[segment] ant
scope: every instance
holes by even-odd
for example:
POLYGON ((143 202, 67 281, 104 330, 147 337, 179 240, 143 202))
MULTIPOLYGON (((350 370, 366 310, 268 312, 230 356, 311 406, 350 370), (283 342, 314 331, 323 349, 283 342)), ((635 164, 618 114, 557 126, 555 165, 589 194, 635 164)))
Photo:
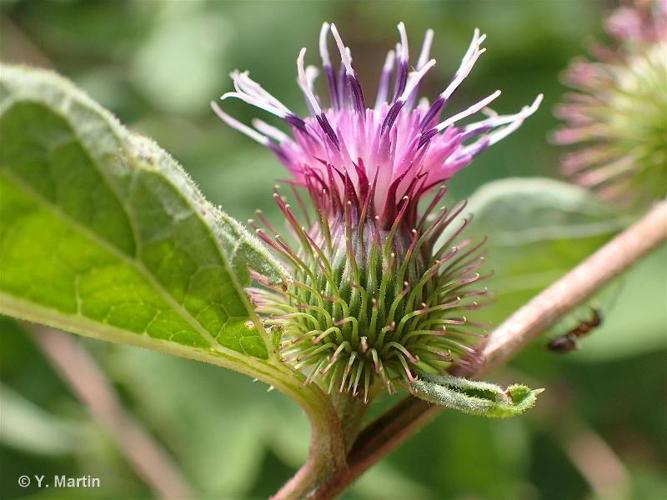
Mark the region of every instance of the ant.
POLYGON ((602 315, 599 309, 591 307, 591 318, 588 320, 584 320, 566 333, 553 339, 547 344, 547 348, 552 352, 560 354, 566 354, 578 348, 578 338, 582 337, 601 325, 602 323, 602 315))

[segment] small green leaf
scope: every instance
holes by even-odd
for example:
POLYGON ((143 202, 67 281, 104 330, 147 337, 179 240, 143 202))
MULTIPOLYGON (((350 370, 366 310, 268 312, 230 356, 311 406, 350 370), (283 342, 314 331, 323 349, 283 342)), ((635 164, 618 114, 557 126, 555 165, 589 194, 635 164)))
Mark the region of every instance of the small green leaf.
POLYGON ((249 283, 249 266, 279 281, 283 271, 259 242, 234 220, 206 201, 178 163, 151 141, 125 130, 116 119, 67 81, 47 71, 1 65, 0 70, 0 286, 0 313, 96 338, 135 345, 222 365, 267 381, 273 350, 242 288, 249 283))
POLYGON ((531 389, 523 385, 516 384, 503 389, 499 386, 487 382, 470 380, 446 375, 422 375, 423 378, 410 383, 409 390, 414 396, 434 404, 458 410, 468 414, 493 418, 503 418, 515 416, 523 413, 534 405, 537 397, 544 389, 531 389))

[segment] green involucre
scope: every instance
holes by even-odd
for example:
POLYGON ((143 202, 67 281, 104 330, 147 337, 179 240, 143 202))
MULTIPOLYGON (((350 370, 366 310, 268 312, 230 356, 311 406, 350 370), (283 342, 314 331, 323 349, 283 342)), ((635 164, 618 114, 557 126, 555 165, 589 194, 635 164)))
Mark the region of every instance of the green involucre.
POLYGON ((414 370, 441 373, 463 353, 468 353, 482 333, 481 325, 469 320, 467 314, 481 305, 478 300, 486 294, 486 289, 475 288, 482 277, 478 272, 484 260, 479 251, 481 245, 458 237, 468 221, 455 221, 464 205, 439 212, 434 221, 426 222, 426 217, 407 235, 399 230, 400 220, 389 231, 363 219, 357 228, 350 222, 352 218, 329 221, 321 214, 320 221, 308 230, 300 226, 286 204, 279 199, 298 241, 298 250, 290 248, 278 234, 273 241, 260 230, 260 234, 292 265, 292 279, 280 284, 250 291, 258 311, 265 319, 265 323, 275 330, 283 359, 308 375, 308 381, 319 380, 329 392, 336 390, 368 399, 372 388, 383 385, 392 393, 396 385, 414 380, 414 370), (450 224, 454 229, 438 251, 434 251, 434 243, 450 224))

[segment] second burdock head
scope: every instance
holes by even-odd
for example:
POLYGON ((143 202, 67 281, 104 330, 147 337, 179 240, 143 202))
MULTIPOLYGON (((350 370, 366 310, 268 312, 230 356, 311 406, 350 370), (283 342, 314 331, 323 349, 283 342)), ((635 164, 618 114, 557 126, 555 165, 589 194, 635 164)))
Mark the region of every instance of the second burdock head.
POLYGON ((613 11, 606 21, 606 28, 613 41, 609 46, 595 45, 591 47, 592 59, 576 59, 567 71, 564 80, 574 91, 565 95, 563 101, 556 109, 556 115, 564 121, 564 126, 553 135, 556 143, 575 146, 562 160, 562 171, 580 185, 593 190, 603 198, 628 205, 646 205, 667 195, 667 0, 638 1, 613 11))

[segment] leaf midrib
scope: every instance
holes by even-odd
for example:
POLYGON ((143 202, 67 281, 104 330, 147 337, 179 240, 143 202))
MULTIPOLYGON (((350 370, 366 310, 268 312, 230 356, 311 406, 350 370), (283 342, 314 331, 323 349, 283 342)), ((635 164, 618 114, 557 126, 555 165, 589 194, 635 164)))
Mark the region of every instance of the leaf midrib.
POLYGON ((269 361, 254 357, 248 356, 233 350, 218 350, 215 354, 211 354, 205 349, 185 345, 159 338, 152 337, 144 333, 139 335, 109 324, 100 322, 79 314, 73 315, 63 313, 59 310, 33 303, 0 290, 0 314, 8 314, 19 319, 40 322, 52 327, 77 333, 83 336, 120 344, 134 345, 181 357, 235 369, 254 377, 262 374, 266 383, 273 383, 284 371, 283 367, 269 361), (75 318, 75 323, 71 322, 68 318, 75 318), (237 369, 244 366, 245 371, 237 369), (25 309, 28 314, 21 314, 25 309), (35 317, 35 309, 39 313, 35 317))

